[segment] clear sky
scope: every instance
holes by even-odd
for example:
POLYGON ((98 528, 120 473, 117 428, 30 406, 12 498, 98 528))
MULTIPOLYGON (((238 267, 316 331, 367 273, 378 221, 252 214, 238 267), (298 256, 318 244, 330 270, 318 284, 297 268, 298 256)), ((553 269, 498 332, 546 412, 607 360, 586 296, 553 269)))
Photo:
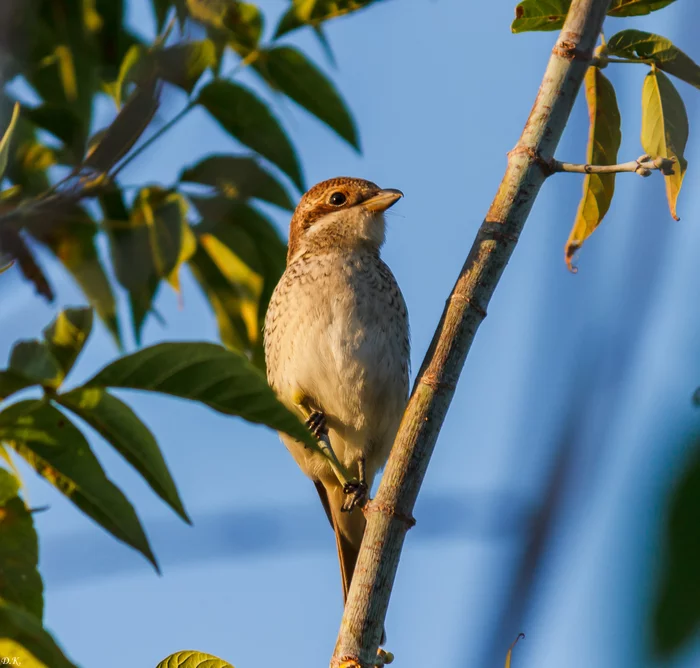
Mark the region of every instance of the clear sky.
MULTIPOLYGON (((388 646, 402 666, 498 666, 518 630, 527 633, 513 660, 516 668, 653 666, 648 654, 648 609, 659 564, 664 503, 683 458, 683 431, 698 420, 689 398, 700 381, 697 250, 700 246, 700 125, 696 127, 700 97, 692 87, 678 82, 691 120, 688 172, 679 204, 681 223, 669 217, 660 176, 620 175, 611 212, 580 254, 578 275, 567 272, 562 253, 582 190, 580 175, 558 175, 545 185, 478 334, 442 432, 415 513, 418 522, 406 542, 387 621, 388 646), (571 448, 564 483, 538 570, 524 567, 527 596, 512 593, 535 513, 557 457, 564 446, 571 448)), ((303 668, 328 665, 341 615, 341 591, 333 537, 311 483, 302 476, 274 433, 175 399, 122 393, 157 435, 195 527, 186 527, 93 432, 91 441, 108 471, 134 501, 164 572, 159 578, 142 557, 104 533, 25 467, 30 505, 52 507, 36 517, 46 589, 46 623, 72 658, 85 667, 153 666, 177 649, 197 649, 221 656, 240 668, 280 665, 303 668)), ((515 145, 540 82, 556 33, 510 34, 514 1, 390 0, 327 26, 338 65, 331 75, 356 116, 364 152, 360 157, 292 102, 272 100, 301 154, 307 184, 338 175, 361 176, 407 195, 391 212, 384 256, 402 287, 411 317, 414 370, 418 368, 448 294, 505 169, 507 152, 515 145)), ((197 111, 129 168, 124 183, 172 183, 181 167, 212 151, 238 151, 235 143, 197 111)), ((191 278, 184 276, 184 308, 164 289, 157 304, 168 326, 149 319, 143 341, 216 339, 215 322, 191 278)), ((30 286, 9 273, 0 277, 0 357, 16 339, 36 336, 54 311, 34 297, 30 286)), ((668 36, 697 61, 700 8, 693 0, 681 0, 657 14, 632 20, 608 19, 606 35, 633 26, 668 36)), ((605 71, 615 83, 623 120, 622 162, 639 156, 640 98, 644 67, 621 65, 605 71)), ((100 325, 70 379, 77 384, 118 354, 100 325)), ((580 99, 556 157, 584 163, 588 116, 580 99)), ((134 29, 149 37, 154 28, 146 0, 132 0, 129 19, 134 29)), ((57 266, 50 266, 58 285, 58 306, 82 303, 80 294, 57 266)), ((308 30, 289 37, 330 70, 308 30)), ((270 33, 286 1, 262 1, 270 33)), ((175 114, 184 100, 175 92, 167 94, 163 116, 175 114)), ((675 666, 697 665, 700 646, 696 642, 675 666)), ((286 234, 288 215, 268 208, 286 234)), ((98 123, 108 120, 108 102, 98 110, 98 123)))

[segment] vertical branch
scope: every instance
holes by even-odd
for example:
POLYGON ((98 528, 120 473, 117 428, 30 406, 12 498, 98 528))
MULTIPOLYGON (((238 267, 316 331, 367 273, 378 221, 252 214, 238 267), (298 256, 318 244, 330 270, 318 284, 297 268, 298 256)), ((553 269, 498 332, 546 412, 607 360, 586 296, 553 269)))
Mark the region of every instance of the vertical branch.
POLYGON ((562 134, 592 55, 610 0, 574 0, 548 63, 540 88, 519 142, 509 154, 506 172, 450 296, 415 384, 376 497, 366 508, 368 522, 330 668, 373 666, 406 532, 413 525, 412 513, 417 496, 467 354, 479 326, 486 315, 486 308, 514 248, 539 190, 550 172, 549 164, 562 134))

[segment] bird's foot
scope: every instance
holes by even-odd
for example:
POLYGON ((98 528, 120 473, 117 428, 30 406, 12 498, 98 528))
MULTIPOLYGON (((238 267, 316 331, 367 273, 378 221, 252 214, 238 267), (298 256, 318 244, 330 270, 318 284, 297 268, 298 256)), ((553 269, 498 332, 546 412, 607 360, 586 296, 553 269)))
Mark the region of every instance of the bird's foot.
POLYGON ((362 507, 368 502, 368 492, 369 492, 367 484, 361 480, 353 480, 345 484, 343 490, 346 496, 346 497, 341 510, 345 512, 350 512, 357 507, 362 507))
POLYGON ((312 435, 319 440, 328 433, 327 423, 325 414, 323 412, 314 410, 310 414, 305 423, 312 435))
POLYGON ((386 665, 393 663, 395 657, 394 657, 393 653, 387 651, 381 648, 377 649, 377 657, 376 661, 375 668, 381 668, 386 665))

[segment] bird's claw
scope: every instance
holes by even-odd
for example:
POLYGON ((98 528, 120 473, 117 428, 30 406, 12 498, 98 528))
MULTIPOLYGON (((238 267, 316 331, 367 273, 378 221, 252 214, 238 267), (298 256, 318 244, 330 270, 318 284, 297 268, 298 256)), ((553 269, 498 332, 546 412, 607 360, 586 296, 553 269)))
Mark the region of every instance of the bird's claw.
POLYGON ((368 499, 368 485, 363 481, 354 480, 346 483, 343 490, 346 496, 346 497, 341 510, 345 512, 351 512, 354 508, 364 506, 368 499))
POLYGON ((305 423, 312 435, 319 440, 328 433, 325 413, 318 411, 312 411, 305 423))

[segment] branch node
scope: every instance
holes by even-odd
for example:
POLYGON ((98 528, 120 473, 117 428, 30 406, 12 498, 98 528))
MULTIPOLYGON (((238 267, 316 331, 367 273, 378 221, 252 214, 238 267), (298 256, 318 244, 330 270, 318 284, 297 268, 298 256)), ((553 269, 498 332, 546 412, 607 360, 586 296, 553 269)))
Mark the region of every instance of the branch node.
POLYGON ((578 44, 580 37, 578 34, 572 32, 562 33, 563 39, 556 43, 551 52, 555 55, 570 61, 577 60, 587 62, 593 59, 593 50, 582 50, 578 48, 578 44))
POLYGON ((508 158, 519 155, 525 155, 529 158, 530 162, 539 166, 546 178, 556 171, 552 167, 552 160, 546 159, 537 151, 530 146, 516 145, 511 151, 507 153, 508 158))
MULTIPOLYGON (((454 302, 461 302, 466 304, 476 312, 483 320, 487 315, 487 311, 474 300, 463 294, 459 293, 452 293, 447 300, 447 304, 454 302)), ((503 238, 515 243, 518 239, 508 235, 496 232, 492 232, 491 235, 495 240, 500 234, 503 238)))
MULTIPOLYGON (((379 503, 374 500, 369 501, 363 509, 365 515, 372 512, 377 512, 399 520, 406 524, 409 529, 416 525, 416 519, 411 515, 407 515, 400 512, 388 505, 379 503)), ((352 659, 352 656, 347 658, 352 659)))
POLYGON ((456 384, 445 381, 440 381, 434 372, 427 371, 421 375, 419 382, 437 391, 444 389, 448 389, 453 392, 456 388, 456 384))

